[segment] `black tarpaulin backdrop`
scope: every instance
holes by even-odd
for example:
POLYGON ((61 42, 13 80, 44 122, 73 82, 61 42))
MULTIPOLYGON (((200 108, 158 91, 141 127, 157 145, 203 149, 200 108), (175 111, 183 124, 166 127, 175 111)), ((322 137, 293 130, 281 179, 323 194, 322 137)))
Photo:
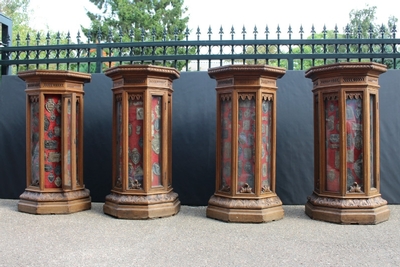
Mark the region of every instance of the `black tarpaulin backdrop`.
MULTIPOLYGON (((211 79, 206 72, 182 72, 180 78, 174 81, 173 108, 173 149, 172 153, 173 171, 173 186, 183 205, 206 205, 215 188, 216 103, 215 80, 211 79)), ((304 71, 289 71, 278 81, 277 106, 277 193, 284 204, 304 204, 313 189, 313 136, 311 80, 304 78, 304 71)), ((111 144, 112 124, 112 103, 111 80, 103 74, 93 74, 91 82, 85 85, 84 112, 84 180, 86 187, 90 190, 93 202, 104 202, 105 196, 110 193, 112 166, 111 144)), ((17 199, 26 187, 25 161, 25 83, 16 76, 3 76, 0 87, 0 198, 17 199)), ((383 198, 392 204, 400 204, 400 198, 400 70, 390 70, 380 76, 380 99, 381 191, 383 198)))

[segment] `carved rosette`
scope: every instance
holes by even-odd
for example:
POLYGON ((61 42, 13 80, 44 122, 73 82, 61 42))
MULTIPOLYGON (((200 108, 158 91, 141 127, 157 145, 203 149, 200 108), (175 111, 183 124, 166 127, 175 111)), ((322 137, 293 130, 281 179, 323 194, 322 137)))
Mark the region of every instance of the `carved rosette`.
POLYGON ((234 199, 223 197, 221 197, 213 195, 207 204, 230 209, 262 209, 269 208, 282 205, 282 203, 278 196, 268 197, 269 198, 253 199, 234 199))
POLYGON ((362 198, 358 198, 356 199, 352 198, 342 199, 343 198, 323 197, 317 196, 316 194, 312 194, 312 195, 308 197, 308 202, 316 206, 321 206, 333 208, 343 209, 372 208, 376 208, 382 206, 387 205, 387 201, 380 196, 375 197, 366 199, 362 198))

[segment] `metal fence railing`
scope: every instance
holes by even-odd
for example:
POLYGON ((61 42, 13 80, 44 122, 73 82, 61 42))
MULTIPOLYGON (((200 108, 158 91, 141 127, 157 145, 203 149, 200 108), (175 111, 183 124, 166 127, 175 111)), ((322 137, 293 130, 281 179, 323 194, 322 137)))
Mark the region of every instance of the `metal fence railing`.
POLYGON ((224 31, 221 27, 215 39, 211 28, 208 29, 206 37, 202 36, 199 27, 195 34, 193 40, 189 40, 190 30, 177 31, 174 40, 167 40, 162 33, 158 36, 154 31, 148 32, 142 31, 142 37, 140 41, 136 41, 129 37, 129 33, 112 32, 103 40, 98 36, 88 35, 84 42, 79 32, 75 43, 69 34, 42 34, 28 35, 23 38, 19 35, 15 36, 16 46, 10 46, 12 40, 8 39, 8 45, 0 47, 1 57, 0 63, 3 75, 7 73, 14 74, 21 70, 32 69, 53 69, 70 70, 93 73, 100 73, 113 66, 123 64, 151 64, 175 67, 185 71, 195 71, 206 70, 211 67, 232 64, 266 64, 284 67, 289 70, 304 70, 313 66, 345 61, 373 61, 386 64, 390 68, 396 69, 400 68, 400 39, 396 38, 396 27, 389 29, 382 28, 377 32, 369 31, 369 38, 361 38, 361 32, 352 35, 348 28, 341 35, 336 26, 334 30, 329 31, 324 27, 321 33, 317 34, 313 26, 310 36, 303 38, 304 34, 302 27, 299 32, 300 38, 292 40, 293 32, 290 26, 286 38, 282 38, 279 25, 276 32, 276 38, 271 39, 268 27, 264 28, 261 35, 255 26, 250 35, 243 26, 238 40, 235 31, 232 26, 228 35, 224 35, 224 31), (178 32, 183 34, 183 39, 178 41, 178 32))

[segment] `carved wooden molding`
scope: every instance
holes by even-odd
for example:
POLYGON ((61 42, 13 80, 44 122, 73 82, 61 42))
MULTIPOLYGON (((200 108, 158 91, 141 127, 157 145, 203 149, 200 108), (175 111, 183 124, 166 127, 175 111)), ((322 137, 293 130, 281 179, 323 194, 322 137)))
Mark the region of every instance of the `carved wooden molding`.
POLYGON ((260 81, 261 85, 274 86, 276 86, 276 80, 269 79, 265 78, 261 78, 260 81))
POLYGON ((163 79, 149 78, 148 80, 148 84, 149 86, 160 87, 168 87, 168 81, 163 79))
POLYGON ((131 79, 125 78, 124 80, 125 84, 144 84, 146 83, 146 79, 131 79))
POLYGON ((266 72, 275 73, 279 76, 283 76, 286 72, 287 71, 283 68, 279 67, 274 67, 267 65, 228 65, 226 66, 211 68, 208 71, 208 72, 210 76, 214 76, 216 74, 223 72, 244 72, 242 71, 249 72, 266 72))
POLYGON ((40 88, 40 82, 34 82, 32 83, 27 83, 27 88, 29 89, 33 89, 40 88))
POLYGON ((265 101, 273 101, 273 94, 263 94, 262 96, 262 100, 265 101))
POLYGON ((312 195, 308 197, 308 201, 312 204, 316 206, 322 206, 336 208, 345 208, 349 209, 364 208, 374 208, 382 206, 387 204, 387 201, 380 196, 366 199, 362 198, 358 198, 356 199, 352 198, 344 199, 340 198, 324 197, 317 196, 316 194, 312 194, 312 195))
POLYGON ((341 82, 340 78, 336 77, 334 78, 322 79, 317 82, 317 86, 319 82, 319 85, 323 86, 330 85, 339 84, 341 82))
POLYGON ((83 89, 83 85, 81 84, 70 83, 66 83, 67 88, 78 89, 83 89))
POLYGON ((141 100, 143 99, 143 95, 141 94, 129 94, 128 99, 130 101, 141 100))
POLYGON ((230 94, 221 94, 220 96, 220 100, 223 101, 231 101, 232 97, 232 95, 230 94))
POLYGON ((108 201, 119 204, 130 205, 146 205, 160 203, 171 202, 175 201, 178 197, 178 194, 174 192, 170 192, 165 194, 143 195, 130 195, 120 194, 113 192, 112 193, 106 196, 106 201, 108 201))
POLYGON ((39 96, 37 95, 32 95, 28 97, 30 98, 29 99, 31 103, 39 102, 39 96))
POLYGON ((347 72, 351 69, 354 69, 356 71, 363 71, 367 72, 370 70, 374 70, 382 73, 387 71, 387 67, 385 65, 377 63, 371 62, 362 63, 358 62, 344 62, 340 63, 330 64, 329 65, 313 67, 308 70, 305 74, 307 78, 311 78, 311 76, 318 75, 318 73, 327 72, 336 72, 342 70, 347 72))
POLYGON ((72 191, 64 192, 42 192, 26 191, 22 194, 20 195, 20 199, 42 202, 40 201, 63 201, 79 199, 89 197, 91 192, 87 189, 83 189, 81 190, 72 191))
POLYGON ((338 100, 338 96, 337 93, 332 93, 330 94, 324 94, 323 96, 323 100, 338 100))
POLYGON ((60 83, 44 82, 45 83, 41 83, 41 87, 59 88, 64 88, 65 84, 65 83, 62 82, 60 83))
POLYGON ((123 79, 118 79, 120 80, 117 80, 113 82, 113 86, 114 88, 123 86, 124 84, 124 83, 123 79))
POLYGON ((235 79, 235 82, 234 80, 235 85, 250 85, 248 86, 255 85, 259 85, 259 79, 235 79))
POLYGON ((363 98, 363 94, 361 93, 347 93, 346 95, 346 99, 361 99, 363 98))
POLYGON ((344 77, 343 80, 344 83, 354 83, 365 82, 365 77, 344 77))
POLYGON ((160 73, 168 74, 170 78, 174 79, 180 77, 180 73, 175 69, 173 68, 161 66, 145 65, 141 65, 137 64, 139 65, 122 65, 115 67, 109 69, 104 72, 106 76, 113 76, 113 74, 122 72, 129 73, 141 72, 145 73, 146 72, 160 73))
POLYGON ((213 195, 210 199, 208 203, 208 204, 225 208, 251 209, 260 209, 283 205, 280 199, 276 196, 260 198, 261 199, 235 199, 223 197, 221 197, 213 195))
POLYGON ((368 82, 371 83, 378 84, 378 79, 373 77, 368 77, 368 82))
POLYGON ((62 78, 70 78, 74 79, 90 80, 91 78, 91 74, 72 71, 52 70, 30 70, 28 71, 23 71, 18 73, 19 77, 25 80, 27 78, 34 77, 38 77, 49 76, 54 77, 54 76, 62 78))
POLYGON ((234 79, 232 78, 228 79, 220 80, 217 81, 217 87, 222 87, 233 86, 234 84, 234 79))
POLYGON ((116 94, 115 97, 116 102, 118 102, 122 101, 122 94, 116 94))
POLYGON ((249 99, 247 100, 251 100, 256 97, 255 96, 254 94, 239 94, 239 99, 244 100, 249 99))

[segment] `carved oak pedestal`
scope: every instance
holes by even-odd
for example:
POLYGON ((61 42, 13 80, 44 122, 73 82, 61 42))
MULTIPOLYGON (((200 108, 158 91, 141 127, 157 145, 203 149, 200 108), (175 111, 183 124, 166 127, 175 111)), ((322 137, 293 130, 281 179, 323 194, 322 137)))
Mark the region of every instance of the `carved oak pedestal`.
POLYGON ((21 72, 17 75, 26 82, 27 86, 26 92, 27 96, 26 137, 27 188, 21 196, 18 205, 18 211, 36 214, 62 214, 91 209, 91 201, 89 190, 85 189, 83 181, 83 88, 84 82, 89 82, 91 78, 90 74, 66 71, 36 70, 21 72))
POLYGON ((147 65, 122 65, 107 70, 105 74, 113 80, 113 173, 111 194, 106 197, 103 212, 117 218, 132 219, 145 219, 169 216, 179 213, 180 205, 177 194, 173 192, 172 185, 172 80, 179 78, 179 72, 172 68, 147 65))
POLYGON ((306 214, 313 219, 345 224, 376 224, 388 220, 390 212, 386 200, 382 199, 380 192, 379 132, 378 76, 385 71, 387 66, 375 63, 338 63, 317 67, 313 67, 306 72, 306 77, 313 80, 314 110, 314 191, 308 199, 305 209, 306 214))
POLYGON ((265 222, 282 219, 284 215, 281 201, 275 192, 276 132, 276 80, 285 74, 285 70, 281 68, 259 65, 233 65, 208 69, 209 76, 217 80, 217 146, 216 191, 209 201, 207 209, 207 217, 229 222, 265 222))

